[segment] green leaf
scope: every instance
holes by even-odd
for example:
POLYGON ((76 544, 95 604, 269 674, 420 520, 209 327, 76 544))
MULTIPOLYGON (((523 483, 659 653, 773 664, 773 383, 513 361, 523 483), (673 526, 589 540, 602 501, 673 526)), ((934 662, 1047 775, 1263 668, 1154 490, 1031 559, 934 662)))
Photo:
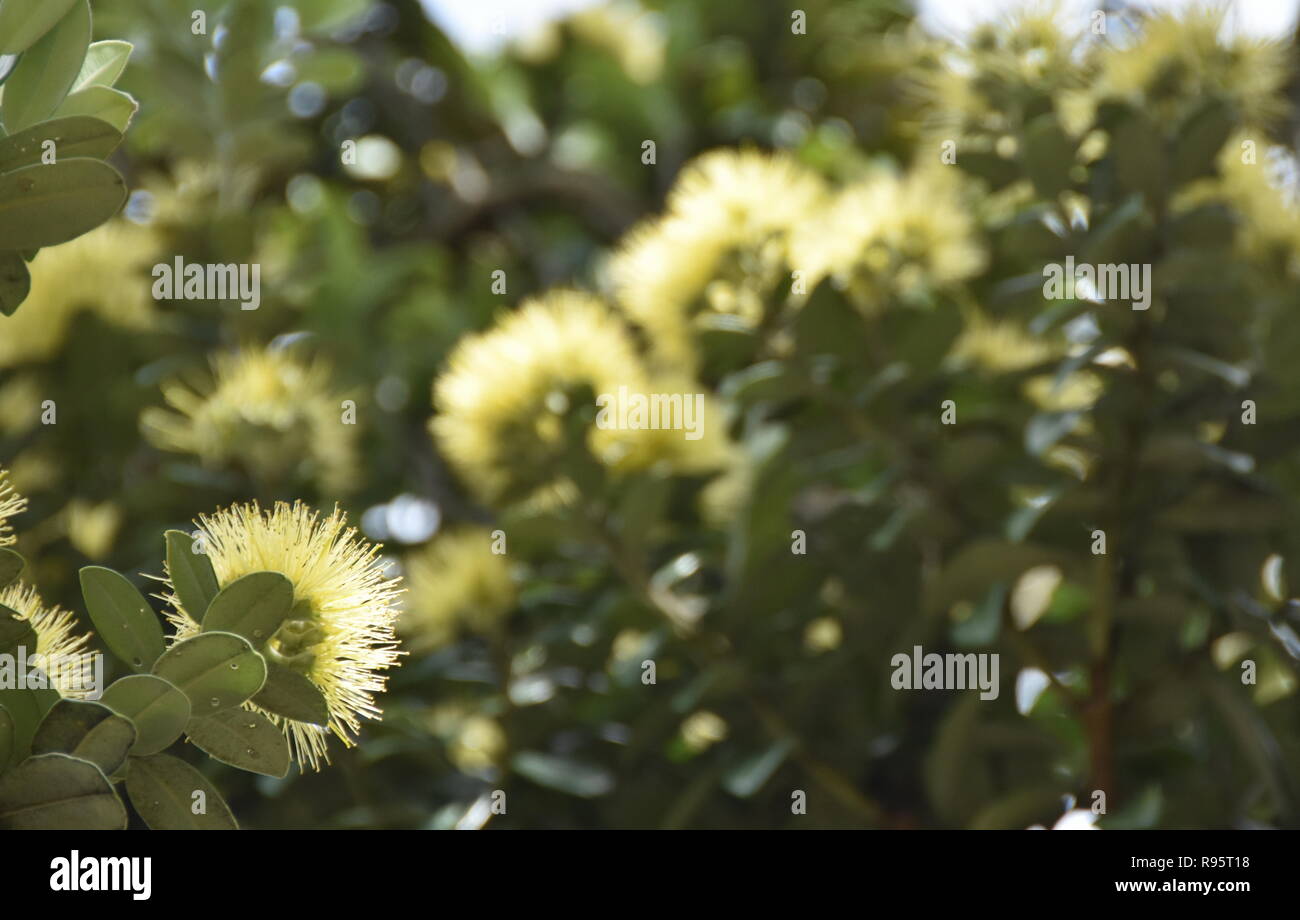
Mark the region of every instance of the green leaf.
POLYGON ((204 631, 223 631, 242 635, 258 648, 271 637, 292 608, 294 596, 293 584, 284 576, 274 572, 254 572, 240 578, 223 587, 212 601, 202 621, 204 631))
POLYGON ((583 798, 594 798, 607 794, 614 786, 613 776, 604 768, 552 755, 526 751, 518 754, 513 760, 513 769, 521 775, 542 786, 583 798))
POLYGON ((1051 199, 1070 186, 1069 172, 1074 162, 1075 153, 1073 144, 1062 128, 1055 113, 1046 113, 1033 119, 1025 128, 1022 157, 1025 171, 1040 195, 1051 199))
POLYGON ((15 736, 16 728, 14 719, 4 707, 0 705, 0 775, 6 770, 13 757, 16 741, 15 736))
POLYGON ((127 196, 125 181, 113 167, 99 160, 88 158, 68 158, 51 165, 34 165, 0 175, 0 250, 23 250, 60 244, 83 234, 105 222, 119 211, 127 196))
POLYGON ((1117 176, 1123 188, 1142 194, 1148 203, 1155 205, 1163 201, 1166 193, 1169 162, 1165 150, 1164 137, 1158 125, 1142 112, 1133 112, 1118 128, 1113 136, 1111 145, 1114 155, 1117 176))
POLYGON ((727 771, 722 780, 723 786, 732 794, 740 798, 748 798, 759 792, 785 760, 795 745, 791 739, 783 738, 770 746, 765 750, 748 757, 727 771))
POLYGON ((288 741, 284 732, 262 714, 240 708, 228 710, 209 716, 192 719, 186 730, 188 740, 210 756, 219 761, 246 771, 278 778, 287 775, 290 763, 290 753, 288 741))
POLYGON ((15 611, 0 604, 0 653, 14 655, 19 647, 25 647, 30 655, 35 653, 37 636, 31 623, 15 611))
POLYGON ((178 530, 168 530, 165 535, 167 571, 183 609, 197 622, 203 622, 210 603, 220 590, 211 562, 206 553, 194 552, 195 541, 187 534, 178 530))
POLYGON ((194 714, 208 714, 243 703, 261 689, 266 677, 265 661, 244 638, 233 633, 209 632, 182 641, 169 648, 158 660, 153 669, 155 674, 168 680, 188 696, 194 714))
POLYGON ((79 73, 73 85, 74 92, 93 85, 108 87, 112 87, 124 70, 134 47, 130 42, 115 40, 107 40, 90 43, 79 73))
POLYGON ((0 54, 16 54, 27 49, 50 30, 59 20, 63 18, 78 0, 3 0, 0 4, 0 54))
POLYGON ((164 652, 163 634, 157 616, 140 592, 124 577, 115 571, 97 566, 89 566, 80 570, 80 582, 89 613, 100 635, 111 651, 136 671, 147 671, 164 652))
POLYGON ((130 122, 138 109, 138 104, 130 94, 104 86, 92 85, 67 96, 55 112, 58 117, 84 116, 96 118, 108 123, 121 132, 125 132, 130 122))
POLYGON ((29 758, 0 778, 0 828, 13 829, 113 830, 126 828, 127 812, 103 772, 93 763, 60 753, 51 753, 29 758))
POLYGON ((14 551, 7 548, 0 548, 0 588, 5 587, 18 578, 25 565, 25 561, 21 555, 14 551))
POLYGON ((132 758, 130 771, 126 780, 127 792, 134 807, 149 827, 156 830, 237 830, 238 826, 227 804, 213 785, 192 766, 170 755, 156 754, 148 757, 132 758))
POLYGON ((137 737, 130 754, 143 757, 162 751, 180 736, 191 717, 191 707, 188 697, 168 681, 155 675, 141 674, 127 676, 116 681, 105 690, 100 702, 131 720, 136 727, 137 737))
POLYGON ((17 252, 0 252, 0 314, 11 316, 30 293, 31 279, 26 264, 17 252))
POLYGON ((51 689, 34 689, 29 686, 23 689, 0 689, 0 704, 8 713, 13 723, 13 761, 19 760, 29 753, 32 740, 45 714, 60 698, 58 691, 51 689))
POLYGON ((1217 157, 1235 127, 1236 119, 1234 109, 1222 100, 1209 98, 1194 112, 1190 115, 1180 129, 1177 142, 1174 146, 1173 167, 1172 171, 1175 184, 1182 184, 1215 172, 1217 157))
POLYGON ((110 155, 121 142, 122 134, 111 125, 99 119, 85 116, 74 116, 46 121, 19 132, 0 139, 0 172, 7 172, 23 167, 41 164, 46 140, 54 143, 53 152, 56 160, 78 158, 104 159, 110 155))
POLYGON ((331 30, 348 22, 365 11, 369 5, 368 0, 298 0, 294 5, 298 13, 301 26, 304 32, 318 32, 331 30))
POLYGON ((38 728, 32 742, 32 754, 64 753, 96 764, 106 775, 111 774, 121 766, 137 737, 137 732, 131 721, 101 703, 61 698, 48 712, 38 728))
MULTIPOLYGON (((91 34, 91 15, 88 0, 78 0, 48 32, 26 51, 5 86, 5 91, 0 103, 0 115, 8 133, 20 131, 49 117, 66 97, 77 76, 89 45, 91 34)), ((0 19, 4 9, 0 6, 0 19)))
POLYGON ((1066 554, 1052 548, 1026 543, 1014 543, 991 538, 977 538, 961 548, 927 586, 925 608, 927 612, 946 611, 956 602, 964 599, 973 601, 982 597, 992 584, 999 582, 1012 582, 1028 569, 1042 565, 1065 566, 1071 561, 1066 554))
POLYGON ((267 661, 267 679, 262 689, 253 699, 256 704, 274 714, 299 721, 322 725, 327 724, 329 720, 328 704, 320 690, 305 676, 294 670, 274 662, 267 661))

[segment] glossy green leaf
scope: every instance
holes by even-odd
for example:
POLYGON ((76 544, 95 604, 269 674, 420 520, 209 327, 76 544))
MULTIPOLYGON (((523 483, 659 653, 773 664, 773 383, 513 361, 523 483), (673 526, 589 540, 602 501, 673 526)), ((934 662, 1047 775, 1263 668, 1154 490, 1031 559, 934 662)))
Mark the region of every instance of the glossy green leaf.
POLYGON ((80 71, 91 38, 91 15, 88 0, 77 0, 50 30, 24 53, 7 83, 0 105, 0 116, 8 133, 20 131, 51 116, 67 95, 80 71))
POLYGON ((163 751, 180 736, 191 716, 191 707, 188 697, 168 681, 155 675, 142 674, 127 676, 116 681, 105 690, 100 702, 131 720, 136 727, 137 737, 130 753, 137 756, 145 756, 163 751))
POLYGON ((137 738, 137 733, 132 721, 101 703, 61 698, 48 712, 38 728, 32 742, 32 754, 64 753, 96 764, 106 775, 111 774, 120 767, 137 738))
POLYGON ((147 671, 163 652, 164 646, 162 630, 157 616, 143 596, 125 577, 107 568, 89 565, 80 571, 80 581, 87 608, 101 638, 113 653, 136 671, 147 671))
POLYGON ((179 530, 170 530, 165 533, 167 571, 183 609, 194 619, 199 622, 203 621, 209 605, 220 589, 209 558, 205 553, 194 551, 195 542, 191 536, 179 530))
POLYGON ((125 181, 113 167, 99 160, 88 158, 68 158, 51 165, 34 165, 0 175, 0 250, 21 250, 56 245, 74 238, 104 223, 119 211, 127 197, 125 181))
POLYGON ((3 0, 0 4, 0 54, 15 54, 26 50, 51 29, 80 0, 3 0))
POLYGON ((30 293, 31 279, 25 262, 17 252, 0 252, 0 314, 8 316, 13 314, 30 293))
POLYGON ((23 131, 0 138, 0 173, 43 163, 47 141, 53 141, 52 152, 55 160, 78 158, 104 159, 110 155, 121 142, 122 134, 110 124, 99 119, 85 116, 59 117, 36 125, 23 131))
POLYGON ((148 757, 132 758, 125 788, 133 806, 150 828, 157 830, 237 830, 238 826, 228 806, 215 787, 200 773, 187 763, 167 754, 156 754, 148 757))
POLYGON ((50 753, 27 759, 0 778, 0 828, 13 829, 113 830, 125 828, 127 816, 125 808, 102 771, 93 763, 61 753, 50 753))
POLYGON ((209 632, 182 641, 172 646, 159 658, 154 667, 154 673, 172 683, 190 699, 193 715, 205 715, 243 703, 261 689, 266 677, 265 661, 244 638, 233 633, 209 632))
POLYGON ((188 740, 214 759, 240 769, 278 778, 287 775, 290 762, 290 750, 285 732, 260 713, 239 708, 227 710, 213 715, 192 719, 186 730, 188 740))
POLYGON ((99 86, 112 87, 125 69, 133 49, 130 42, 115 40, 108 40, 90 43, 79 73, 73 85, 73 92, 94 85, 99 86))
POLYGON ((242 635, 258 648, 271 637, 292 608, 294 593, 293 585, 284 575, 272 572, 254 572, 240 578, 223 587, 212 601, 203 619, 203 631, 223 631, 242 635))
POLYGON ((138 104, 130 94, 106 86, 92 85, 67 96, 55 112, 57 117, 87 116, 104 121, 124 133, 138 109, 138 104))
POLYGON ((277 715, 308 723, 323 725, 329 721, 328 704, 320 690, 305 675, 272 661, 267 661, 267 679, 262 689, 254 698, 254 702, 264 709, 277 715))

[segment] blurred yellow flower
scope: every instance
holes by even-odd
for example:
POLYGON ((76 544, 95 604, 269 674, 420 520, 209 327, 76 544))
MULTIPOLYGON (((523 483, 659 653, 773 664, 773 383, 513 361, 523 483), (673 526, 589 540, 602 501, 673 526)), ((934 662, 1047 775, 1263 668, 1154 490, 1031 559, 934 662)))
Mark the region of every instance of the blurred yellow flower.
POLYGON ((407 557, 405 609, 397 625, 410 649, 418 654, 445 644, 453 639, 460 628, 479 634, 492 634, 515 605, 516 590, 505 553, 493 553, 494 536, 487 528, 472 526, 439 534, 429 546, 407 557))
POLYGON ((759 324, 772 303, 784 298, 791 288, 789 234, 800 222, 821 211, 826 194, 825 182, 785 153, 767 154, 752 150, 717 150, 700 156, 683 170, 669 195, 666 214, 634 228, 611 261, 609 271, 620 306, 647 332, 653 356, 668 365, 694 366, 693 332, 699 313, 728 315, 752 328, 759 324))
POLYGON ((53 687, 66 697, 83 698, 94 690, 94 653, 87 648, 92 633, 76 633, 77 622, 74 614, 57 606, 45 606, 35 588, 19 581, 10 584, 0 591, 0 606, 7 607, 29 623, 36 634, 37 640, 35 651, 29 649, 29 656, 34 653, 43 657, 42 665, 53 687))
POLYGON ((355 425, 347 422, 347 409, 341 396, 332 392, 331 371, 323 360, 304 360, 285 348, 247 347, 234 352, 217 354, 213 359, 213 379, 193 387, 175 380, 163 384, 163 396, 174 411, 152 408, 142 413, 141 422, 145 436, 159 448, 193 454, 211 468, 240 463, 256 477, 276 483, 292 480, 316 481, 323 491, 334 493, 346 490, 355 475, 355 425))
MULTIPOLYGON (((350 747, 360 729, 360 718, 380 718, 373 696, 385 688, 386 678, 378 672, 396 665, 400 655, 393 629, 400 580, 388 577, 376 546, 361 540, 338 508, 326 518, 301 503, 279 503, 265 512, 255 503, 232 506, 197 521, 220 587, 255 571, 281 572, 294 586, 294 611, 264 648, 269 659, 303 673, 324 695, 330 714, 328 726, 309 724, 263 711, 254 703, 246 703, 244 708, 262 712, 285 731, 299 765, 316 769, 327 760, 327 739, 331 732, 350 747)), ((201 627, 195 617, 183 607, 168 576, 168 618, 176 628, 173 643, 198 633, 201 627)))
POLYGON ((124 221, 113 221, 62 245, 42 249, 30 264, 31 292, 19 310, 11 317, 0 316, 0 368, 46 361, 60 348, 74 319, 83 312, 93 313, 105 322, 130 329, 148 329, 155 323, 148 277, 154 246, 150 231, 124 221))
POLYGON ((1064 354, 1064 347, 1055 347, 1041 337, 1032 336, 1019 325, 1009 320, 991 320, 976 313, 971 318, 963 332, 954 343, 949 356, 951 360, 960 365, 969 365, 994 373, 1013 372, 1029 368, 1064 354))
POLYGON ((684 744, 693 752, 701 752, 726 738, 728 733, 727 723, 719 716, 711 711, 701 710, 692 714, 682 723, 681 734, 684 744))
POLYGON ((826 214, 810 215, 793 237, 791 265, 807 274, 809 288, 827 276, 849 292, 858 308, 871 313, 881 308, 887 295, 915 296, 934 286, 940 287, 964 280, 981 271, 986 256, 975 234, 975 223, 960 199, 960 188, 952 170, 945 167, 918 168, 902 177, 882 171, 841 191, 826 214))

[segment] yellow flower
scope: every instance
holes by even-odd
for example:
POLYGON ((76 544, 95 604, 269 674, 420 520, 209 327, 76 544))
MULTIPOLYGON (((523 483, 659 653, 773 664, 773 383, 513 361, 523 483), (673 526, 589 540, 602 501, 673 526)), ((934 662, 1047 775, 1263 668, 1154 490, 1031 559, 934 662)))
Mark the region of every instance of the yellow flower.
MULTIPOLYGON (((573 497, 574 445, 570 427, 570 412, 581 409, 573 400, 595 400, 603 394, 659 392, 639 355, 629 329, 596 297, 574 291, 559 291, 526 303, 485 333, 463 339, 450 357, 447 369, 434 385, 436 415, 430 424, 442 451, 473 491, 487 503, 530 502, 545 505, 573 497)), ((632 429, 592 424, 585 429, 585 445, 591 456, 617 473, 649 468, 662 461, 678 469, 697 465, 706 448, 685 439, 681 431, 632 429)), ((720 432, 721 421, 714 412, 715 423, 704 430, 720 432)))
POLYGON ((15 492, 13 487, 9 480, 9 470, 0 469, 0 547, 11 545, 16 542, 16 538, 13 534, 9 519, 25 510, 28 500, 15 492))
MULTIPOLYGON (((381 716, 373 695, 384 690, 386 678, 378 672, 396 665, 400 654, 393 631, 400 580, 387 577, 376 547, 358 538, 355 528, 346 527, 346 515, 337 509, 325 519, 299 502, 277 504, 267 512, 254 503, 233 506, 197 521, 218 581, 222 587, 247 574, 262 571, 281 572, 294 586, 295 618, 291 635, 283 628, 264 646, 267 657, 301 671, 323 694, 330 714, 328 726, 309 724, 264 711, 250 701, 244 708, 262 712, 286 731, 295 757, 304 768, 319 769, 321 761, 328 762, 327 741, 330 732, 352 747, 362 719, 381 716)), ((174 592, 165 598, 174 608, 166 614, 176 628, 173 643, 197 634, 201 627, 174 592)))
POLYGON ((274 483, 292 479, 315 480, 326 493, 344 490, 355 474, 354 425, 344 423, 343 398, 331 392, 330 367, 320 360, 305 361, 284 348, 248 347, 235 352, 218 354, 213 360, 213 379, 193 387, 174 380, 163 385, 163 396, 174 411, 151 407, 140 417, 144 434, 159 448, 194 454, 206 465, 216 467, 239 463, 256 476, 274 483))
POLYGON ((655 357, 668 365, 694 366, 693 332, 699 313, 728 315, 752 328, 760 322, 776 294, 790 291, 789 234, 798 224, 820 209, 826 194, 825 182, 784 153, 767 154, 752 150, 717 150, 699 157, 682 171, 668 198, 666 214, 634 229, 611 261, 609 271, 619 303, 636 323, 646 330, 655 357))
POLYGON ((0 316, 0 368, 44 361, 53 356, 62 344, 74 319, 83 312, 93 312, 106 322, 130 329, 146 329, 153 325, 154 315, 147 274, 153 260, 151 232, 124 221, 113 221, 65 244, 41 250, 30 265, 31 293, 12 317, 0 316))
POLYGON ((0 591, 0 605, 8 608, 29 622, 38 637, 33 654, 42 656, 42 665, 53 687, 64 697, 83 698, 95 689, 92 685, 94 674, 94 653, 87 649, 91 633, 75 634, 76 619, 74 614, 57 606, 48 607, 44 605, 35 588, 19 581, 12 583, 0 591))
POLYGON ((991 320, 976 314, 953 345, 949 358, 961 365, 972 365, 986 371, 1000 373, 1020 371, 1044 362, 1055 356, 1064 356, 1064 347, 1057 348, 1043 338, 1032 336, 1015 322, 991 320))
POLYGON ((975 237, 974 221, 961 202, 956 180, 945 166, 914 170, 902 178, 884 171, 841 191, 827 214, 811 215, 793 239, 792 266, 807 273, 809 288, 828 275, 850 292, 859 308, 869 312, 880 308, 884 296, 893 292, 908 298, 935 286, 954 284, 980 272, 986 256, 975 237))
POLYGON ((492 633, 515 605, 516 590, 505 554, 493 552, 494 536, 485 528, 474 526, 439 534, 428 547, 407 558, 405 610, 398 626, 412 651, 418 653, 435 648, 451 640, 460 626, 479 634, 492 633))
POLYGON ((1287 80, 1287 45, 1240 35, 1224 40, 1225 10, 1206 7, 1175 13, 1158 12, 1145 19, 1137 40, 1126 45, 1106 45, 1099 59, 1100 73, 1097 86, 1102 94, 1122 98, 1163 122, 1179 118, 1209 97, 1229 98, 1243 113, 1248 122, 1258 124, 1274 120, 1286 107, 1280 92, 1287 80))

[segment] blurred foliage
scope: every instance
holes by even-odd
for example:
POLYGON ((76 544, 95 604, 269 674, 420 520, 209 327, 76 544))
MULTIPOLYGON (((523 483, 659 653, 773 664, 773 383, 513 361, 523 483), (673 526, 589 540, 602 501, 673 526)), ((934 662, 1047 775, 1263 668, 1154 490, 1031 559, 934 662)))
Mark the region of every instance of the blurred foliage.
POLYGON ((91 563, 131 574, 163 572, 161 533, 233 502, 291 500, 345 508, 407 573, 402 660, 356 748, 332 747, 330 769, 273 779, 205 765, 244 827, 316 827, 1025 827, 1108 793, 1102 827, 1295 826, 1300 815, 1299 605, 1284 584, 1297 565, 1300 237, 1288 45, 1224 38, 1216 16, 1109 15, 1106 28, 1027 15, 982 28, 960 45, 925 35, 902 0, 807 0, 802 34, 785 7, 660 0, 599 6, 508 41, 497 54, 464 53, 412 2, 230 0, 207 5, 204 32, 179 0, 121 0, 96 11, 95 32, 136 46, 119 83, 141 106, 115 162, 133 191, 122 218, 35 259, 29 302, 0 324, 0 455, 31 507, 12 522, 43 598, 80 611, 77 570, 91 563), (704 395, 705 438, 596 428, 594 397, 619 385, 704 395), (894 691, 891 659, 914 648, 1000 655, 1002 693, 894 691), (262 305, 152 297, 151 265, 174 261, 261 265, 262 305), (1090 296, 1044 299, 1043 268, 1076 261, 1151 265, 1153 296, 1147 311, 1090 296), (790 813, 795 789, 808 793, 808 815, 790 813))

